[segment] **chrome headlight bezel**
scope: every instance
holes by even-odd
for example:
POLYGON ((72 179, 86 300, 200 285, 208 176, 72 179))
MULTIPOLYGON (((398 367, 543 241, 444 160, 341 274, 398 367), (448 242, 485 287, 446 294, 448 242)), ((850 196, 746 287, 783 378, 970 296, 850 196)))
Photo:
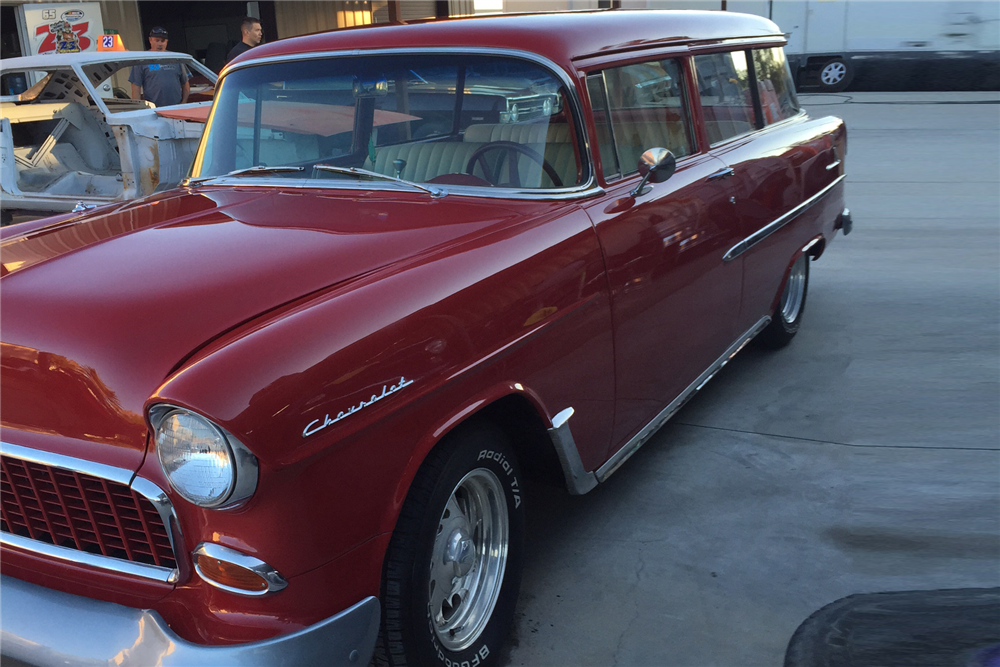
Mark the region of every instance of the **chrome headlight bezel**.
POLYGON ((167 404, 156 404, 149 409, 149 421, 152 428, 152 437, 156 445, 158 460, 171 489, 187 501, 195 505, 208 509, 232 509, 243 505, 255 492, 258 479, 258 463, 256 457, 236 437, 208 418, 192 410, 167 404), (217 434, 226 447, 233 478, 226 493, 210 502, 206 502, 193 498, 171 478, 159 447, 158 436, 161 426, 167 418, 176 413, 181 413, 195 418, 217 434))

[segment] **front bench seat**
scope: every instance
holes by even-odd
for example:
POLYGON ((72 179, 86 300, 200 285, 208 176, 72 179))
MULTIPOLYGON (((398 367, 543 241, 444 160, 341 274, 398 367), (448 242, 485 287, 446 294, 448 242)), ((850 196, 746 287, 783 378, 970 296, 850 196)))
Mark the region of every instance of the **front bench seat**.
POLYGON ((396 176, 393 162, 398 159, 404 160, 406 164, 400 176, 404 179, 417 182, 427 182, 437 176, 447 174, 466 173, 466 167, 470 158, 476 150, 486 144, 473 142, 461 142, 447 141, 388 145, 377 148, 374 166, 368 158, 364 168, 386 175, 396 176))
MULTIPOLYGON (((465 131, 464 138, 466 142, 488 143, 500 141, 509 141, 524 145, 543 156, 559 176, 564 187, 573 186, 577 181, 577 159, 568 124, 524 123, 521 124, 482 124, 470 125, 465 131)), ((536 187, 550 188, 555 186, 536 162, 523 155, 518 162, 519 172, 528 184, 541 183, 536 187)))

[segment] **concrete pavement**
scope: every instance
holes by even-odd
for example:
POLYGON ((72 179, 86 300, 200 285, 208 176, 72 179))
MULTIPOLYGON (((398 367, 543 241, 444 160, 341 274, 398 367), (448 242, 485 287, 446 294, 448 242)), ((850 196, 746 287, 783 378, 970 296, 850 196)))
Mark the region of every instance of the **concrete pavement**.
POLYGON ((1000 96, 995 93, 851 93, 801 96, 812 116, 832 114, 846 118, 849 134, 847 201, 856 220, 853 234, 837 238, 813 268, 804 324, 795 342, 780 352, 746 349, 607 483, 582 498, 545 488, 535 489, 530 497, 530 550, 508 666, 780 666, 788 639, 799 624, 816 609, 848 594, 895 590, 1000 586, 1000 187, 1000 96))

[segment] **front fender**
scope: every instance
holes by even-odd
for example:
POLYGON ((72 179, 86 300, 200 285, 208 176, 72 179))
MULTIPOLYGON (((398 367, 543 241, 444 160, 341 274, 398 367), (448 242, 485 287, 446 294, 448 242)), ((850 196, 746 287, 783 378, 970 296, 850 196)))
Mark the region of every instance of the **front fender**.
POLYGON ((564 204, 547 216, 442 251, 402 262, 312 296, 246 326, 201 351, 163 385, 147 404, 166 402, 201 412, 237 436, 260 460, 260 481, 254 499, 241 511, 205 513, 179 508, 181 523, 199 526, 191 540, 230 536, 229 547, 249 549, 291 577, 391 529, 416 469, 441 437, 479 407, 512 391, 526 394, 546 420, 567 406, 577 409, 574 428, 584 461, 592 470, 608 451, 612 422, 613 375, 609 300, 601 253, 588 217, 564 204))

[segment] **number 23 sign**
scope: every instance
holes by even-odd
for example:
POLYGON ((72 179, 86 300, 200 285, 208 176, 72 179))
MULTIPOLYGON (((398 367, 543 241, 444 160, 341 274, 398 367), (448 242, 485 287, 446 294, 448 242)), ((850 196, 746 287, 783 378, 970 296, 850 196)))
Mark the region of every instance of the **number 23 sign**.
POLYGON ((85 3, 36 5, 22 5, 25 17, 25 24, 31 38, 31 51, 36 54, 81 52, 96 49, 94 35, 102 36, 103 26, 99 3, 89 2, 85 3))

